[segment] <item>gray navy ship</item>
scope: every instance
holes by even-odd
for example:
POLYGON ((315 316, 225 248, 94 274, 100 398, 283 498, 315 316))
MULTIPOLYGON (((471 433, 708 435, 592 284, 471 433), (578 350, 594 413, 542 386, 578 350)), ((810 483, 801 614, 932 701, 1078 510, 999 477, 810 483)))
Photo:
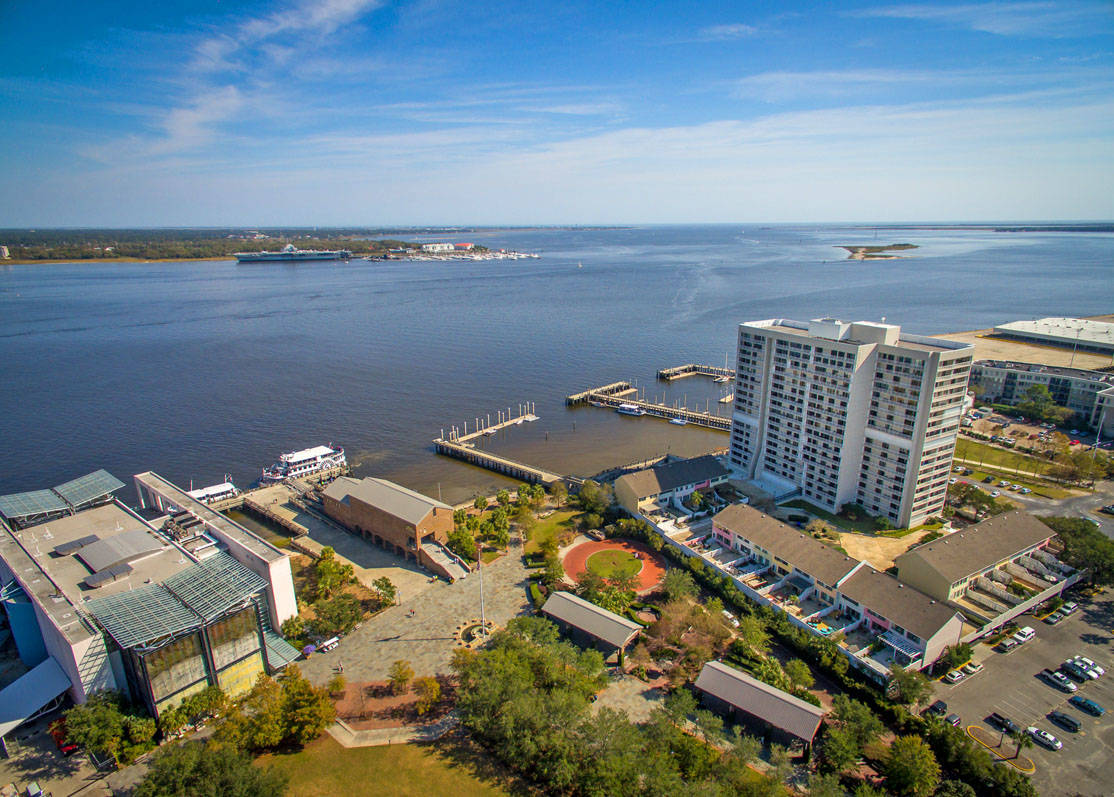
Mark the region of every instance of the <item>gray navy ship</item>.
POLYGON ((348 250, 304 250, 298 249, 292 244, 288 244, 281 250, 277 252, 270 252, 264 251, 249 253, 233 253, 239 263, 305 261, 324 261, 349 260, 353 254, 348 250))

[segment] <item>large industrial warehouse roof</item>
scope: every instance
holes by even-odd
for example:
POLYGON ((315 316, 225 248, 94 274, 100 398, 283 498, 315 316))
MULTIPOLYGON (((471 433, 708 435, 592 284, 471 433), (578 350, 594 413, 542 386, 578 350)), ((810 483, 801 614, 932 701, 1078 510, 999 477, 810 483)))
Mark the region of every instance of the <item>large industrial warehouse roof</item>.
POLYGON ((825 714, 823 709, 776 688, 718 661, 709 661, 703 667, 694 686, 699 689, 781 730, 805 741, 812 741, 825 714))
POLYGON ((551 594, 542 608, 542 612, 580 630, 617 648, 625 647, 641 629, 640 625, 567 592, 559 591, 551 594))

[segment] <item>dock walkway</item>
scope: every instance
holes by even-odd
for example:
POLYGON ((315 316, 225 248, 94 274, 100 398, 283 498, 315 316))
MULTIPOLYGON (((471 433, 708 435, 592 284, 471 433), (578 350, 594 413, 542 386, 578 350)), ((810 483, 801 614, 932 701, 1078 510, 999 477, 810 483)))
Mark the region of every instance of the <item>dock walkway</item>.
POLYGON ((680 366, 662 369, 657 372, 657 379, 664 381, 670 381, 696 375, 712 377, 723 377, 734 378, 735 372, 731 369, 701 364, 689 363, 680 366))
POLYGON ((627 397, 626 393, 634 391, 627 382, 620 382, 566 396, 566 405, 571 406, 586 405, 617 408, 622 405, 638 407, 648 416, 667 419, 682 419, 691 424, 720 431, 731 432, 731 418, 649 402, 627 397))

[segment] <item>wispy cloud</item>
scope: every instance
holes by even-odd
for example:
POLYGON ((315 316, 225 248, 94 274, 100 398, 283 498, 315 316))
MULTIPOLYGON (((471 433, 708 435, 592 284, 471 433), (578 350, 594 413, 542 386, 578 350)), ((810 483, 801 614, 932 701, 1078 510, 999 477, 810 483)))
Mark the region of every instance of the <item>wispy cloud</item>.
POLYGON ((1052 2, 990 2, 984 3, 954 5, 906 4, 877 7, 846 12, 849 16, 858 17, 915 20, 939 23, 1003 36, 1056 37, 1092 34, 1102 29, 1109 30, 1114 20, 1109 2, 1090 3, 1052 2))
POLYGON ((744 38, 756 35, 758 31, 757 27, 741 23, 731 23, 705 27, 699 31, 699 38, 703 40, 731 40, 744 38))

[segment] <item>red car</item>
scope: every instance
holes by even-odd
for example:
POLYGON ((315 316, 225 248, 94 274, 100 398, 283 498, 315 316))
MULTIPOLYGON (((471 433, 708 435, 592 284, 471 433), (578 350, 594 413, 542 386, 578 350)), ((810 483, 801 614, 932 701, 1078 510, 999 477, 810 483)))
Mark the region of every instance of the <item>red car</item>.
POLYGON ((63 755, 68 757, 79 750, 79 746, 67 741, 65 719, 58 719, 49 726, 48 730, 55 742, 59 750, 63 755))
POLYGON ((1070 441, 1070 445, 1074 446, 1079 445, 1081 444, 1081 440, 1075 439, 1070 441))

